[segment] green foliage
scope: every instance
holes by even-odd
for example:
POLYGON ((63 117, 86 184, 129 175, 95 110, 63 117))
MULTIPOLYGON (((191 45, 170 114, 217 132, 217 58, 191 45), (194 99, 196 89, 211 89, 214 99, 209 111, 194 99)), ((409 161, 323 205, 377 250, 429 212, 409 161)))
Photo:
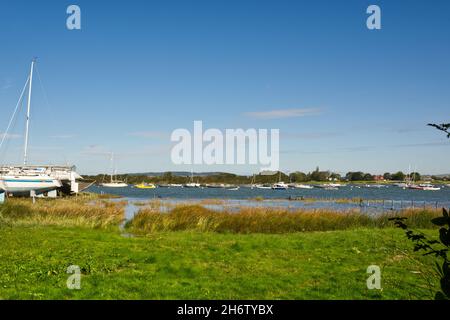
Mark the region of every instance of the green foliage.
POLYGON ((405 175, 402 171, 399 171, 391 175, 392 180, 399 181, 404 181, 406 176, 405 175))
POLYGON ((417 181, 421 180, 421 175, 417 172, 412 172, 410 175, 410 179, 414 180, 412 181, 417 181))
POLYGON ((349 181, 373 181, 374 179, 373 175, 372 175, 368 173, 364 173, 360 171, 356 172, 348 172, 346 175, 346 179, 349 181))
POLYGON ((431 126, 436 128, 441 131, 445 132, 447 134, 447 138, 450 138, 450 123, 446 123, 448 124, 428 124, 428 126, 431 126))
POLYGON ((448 253, 450 246, 450 218, 447 210, 443 209, 442 217, 436 217, 431 220, 433 224, 440 227, 439 232, 439 238, 440 242, 436 240, 431 240, 423 233, 413 231, 403 222, 408 218, 402 217, 391 218, 394 222, 396 226, 404 230, 408 239, 410 239, 414 244, 414 251, 425 251, 424 255, 432 255, 442 261, 441 266, 436 260, 436 265, 437 271, 440 277, 440 285, 441 291, 436 292, 435 299, 440 300, 450 300, 450 262, 448 258, 448 253))
POLYGON ((317 167, 316 170, 310 173, 309 174, 309 180, 314 181, 328 181, 330 177, 330 172, 328 171, 321 171, 320 172, 319 167, 317 167))
POLYGON ((294 172, 289 175, 289 180, 292 182, 305 182, 309 180, 308 176, 305 173, 297 171, 298 172, 294 172))
POLYGON ((392 175, 388 172, 387 172, 383 174, 383 178, 386 180, 392 180, 392 175))

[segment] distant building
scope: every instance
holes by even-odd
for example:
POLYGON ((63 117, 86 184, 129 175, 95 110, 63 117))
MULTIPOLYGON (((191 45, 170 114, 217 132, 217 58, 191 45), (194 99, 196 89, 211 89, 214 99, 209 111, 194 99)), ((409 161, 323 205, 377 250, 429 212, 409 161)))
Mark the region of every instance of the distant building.
POLYGON ((373 177, 375 181, 385 181, 384 176, 382 175, 374 175, 373 177))

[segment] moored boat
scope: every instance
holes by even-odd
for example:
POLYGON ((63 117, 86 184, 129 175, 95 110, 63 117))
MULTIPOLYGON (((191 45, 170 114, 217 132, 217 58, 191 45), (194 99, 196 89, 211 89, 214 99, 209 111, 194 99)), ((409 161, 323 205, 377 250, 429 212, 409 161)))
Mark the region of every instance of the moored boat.
POLYGON ((288 186, 296 189, 313 189, 313 186, 309 185, 301 184, 291 184, 288 186))
POLYGON ((134 186, 135 188, 140 189, 154 189, 157 187, 154 184, 150 183, 143 183, 145 182, 138 184, 134 186))
POLYGON ((423 189, 421 190, 430 191, 436 191, 441 190, 441 188, 428 183, 423 183, 425 184, 419 184, 419 186, 423 189))
POLYGON ((110 188, 123 188, 128 187, 128 184, 126 182, 118 180, 115 179, 114 160, 114 155, 115 154, 111 153, 111 159, 110 157, 111 165, 111 169, 112 171, 110 177, 110 182, 104 182, 100 183, 100 186, 110 188))
POLYGON ((280 182, 273 184, 272 187, 273 190, 286 190, 290 187, 285 183, 283 182, 280 182))
POLYGON ((181 184, 175 184, 171 183, 173 184, 169 184, 169 187, 181 187, 182 189, 183 185, 181 184))
POLYGON ((192 183, 187 183, 184 185, 182 186, 185 188, 199 188, 202 186, 198 183, 190 182, 192 183))
POLYGON ((202 184, 194 182, 194 177, 193 170, 191 170, 191 172, 190 181, 187 183, 183 185, 183 187, 188 188, 200 188, 202 184))
POLYGON ((114 182, 105 183, 101 183, 100 186, 110 188, 121 188, 128 187, 128 184, 124 182, 118 181, 112 181, 114 182))
POLYGON ((205 187, 208 188, 220 188, 222 189, 227 188, 227 185, 223 184, 206 184, 205 187))

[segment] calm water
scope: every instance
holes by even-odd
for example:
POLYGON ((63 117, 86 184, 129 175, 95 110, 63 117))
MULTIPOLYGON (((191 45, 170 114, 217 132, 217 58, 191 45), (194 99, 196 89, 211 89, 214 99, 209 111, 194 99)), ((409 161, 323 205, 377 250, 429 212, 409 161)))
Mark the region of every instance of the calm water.
POLYGON ((132 187, 122 188, 108 188, 93 186, 88 191, 92 192, 119 195, 129 200, 130 206, 127 216, 131 217, 137 208, 132 203, 155 199, 172 204, 182 202, 195 203, 207 199, 218 199, 225 200, 223 204, 209 204, 203 205, 212 209, 222 210, 226 209, 232 211, 240 206, 249 206, 286 208, 294 210, 300 208, 330 208, 341 210, 360 208, 368 213, 399 209, 409 207, 421 207, 425 206, 440 207, 450 207, 450 187, 444 186, 438 191, 429 191, 405 189, 394 186, 388 186, 381 188, 372 188, 349 186, 341 187, 337 190, 326 190, 318 188, 310 189, 269 190, 261 189, 254 189, 242 187, 238 190, 234 190, 207 188, 172 188, 138 189, 132 187), (332 200, 343 198, 364 198, 364 203, 340 203, 332 200), (290 201, 289 197, 296 198, 314 198, 319 200, 314 202, 306 201, 290 201), (258 197, 262 197, 265 201, 254 201, 258 197))
POLYGON ((167 188, 145 189, 137 189, 132 187, 122 188, 107 188, 96 186, 92 186, 88 191, 92 192, 114 194, 129 198, 139 199, 168 198, 185 200, 192 199, 235 199, 239 200, 252 199, 259 197, 266 199, 287 199, 290 197, 298 197, 326 199, 357 198, 361 198, 371 200, 421 201, 450 203, 450 187, 444 186, 438 191, 429 191, 406 189, 407 190, 394 186, 389 186, 381 188, 372 188, 347 186, 338 188, 340 190, 326 190, 318 188, 310 189, 299 189, 277 190, 254 189, 242 187, 238 190, 234 190, 207 188, 167 188))

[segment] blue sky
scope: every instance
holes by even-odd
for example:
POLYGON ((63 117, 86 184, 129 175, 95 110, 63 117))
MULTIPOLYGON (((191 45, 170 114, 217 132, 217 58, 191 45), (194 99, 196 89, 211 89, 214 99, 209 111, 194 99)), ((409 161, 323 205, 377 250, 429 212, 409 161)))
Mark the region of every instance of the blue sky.
MULTIPOLYGON (((190 170, 190 166, 173 166, 170 157, 170 133, 177 128, 193 129, 193 120, 202 120, 205 128, 280 128, 280 164, 283 171, 311 171, 317 166, 339 172, 358 170, 380 173, 387 171, 407 170, 409 165, 424 173, 449 173, 450 142, 426 123, 449 121, 450 83, 450 1, 369 1, 358 0, 330 1, 37 1, 5 1, 0 3, 0 133, 4 132, 28 73, 31 57, 38 56, 38 72, 43 84, 35 77, 31 128, 30 161, 36 163, 75 163, 81 173, 99 173, 109 169, 108 152, 115 152, 119 172, 190 170), (382 30, 366 29, 366 8, 371 4, 380 5, 382 12, 382 30), (81 7, 82 30, 69 31, 66 27, 66 9, 72 3, 81 7), (313 115, 300 116, 283 110, 314 109, 313 115), (267 112, 275 116, 281 112, 283 117, 260 117, 267 112)), ((7 141, 7 148, 0 151, 0 162, 16 163, 21 161, 23 140, 24 114, 23 108, 7 141)), ((199 166, 192 166, 195 171, 224 171, 249 174, 257 169, 251 166, 199 166)))

